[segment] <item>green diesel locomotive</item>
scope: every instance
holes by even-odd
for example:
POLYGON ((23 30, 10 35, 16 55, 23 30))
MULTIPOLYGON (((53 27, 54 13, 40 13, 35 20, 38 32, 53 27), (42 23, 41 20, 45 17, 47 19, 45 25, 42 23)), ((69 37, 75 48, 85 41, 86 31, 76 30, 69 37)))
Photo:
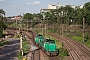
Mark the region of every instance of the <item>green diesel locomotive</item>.
POLYGON ((46 55, 53 56, 57 56, 59 53, 59 51, 56 46, 55 41, 50 39, 46 39, 41 35, 37 35, 35 38, 35 43, 40 46, 38 47, 42 47, 40 48, 48 54, 46 55))

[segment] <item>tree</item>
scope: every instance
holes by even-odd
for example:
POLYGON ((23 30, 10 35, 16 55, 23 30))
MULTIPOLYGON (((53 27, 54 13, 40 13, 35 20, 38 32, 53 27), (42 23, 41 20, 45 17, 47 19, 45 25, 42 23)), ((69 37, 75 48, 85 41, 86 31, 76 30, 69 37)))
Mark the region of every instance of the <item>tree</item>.
POLYGON ((33 14, 33 19, 35 20, 39 20, 43 19, 43 18, 42 14, 38 13, 37 14, 33 14))
POLYGON ((83 18, 84 16, 85 20, 85 24, 86 24, 90 25, 90 2, 86 2, 88 3, 85 3, 83 8, 80 8, 80 6, 76 6, 75 9, 70 6, 71 5, 67 5, 64 7, 62 6, 58 9, 51 10, 50 12, 46 12, 45 14, 45 18, 48 20, 52 20, 47 22, 51 23, 50 22, 52 21, 52 23, 57 23, 61 24, 59 23, 68 24, 73 24, 71 23, 78 24, 82 24, 83 18), (71 20, 72 20, 72 21, 71 22, 71 20))
POLYGON ((33 15, 30 13, 26 13, 26 15, 25 13, 23 18, 28 20, 32 20, 33 19, 33 15))
POLYGON ((3 26, 5 26, 3 22, 4 22, 4 18, 5 12, 3 9, 0 9, 0 38, 1 38, 3 34, 3 30, 5 27, 3 26))
POLYGON ((4 14, 5 16, 5 11, 2 9, 0 9, 0 16, 1 18, 4 14))
POLYGON ((47 19, 47 20, 51 17, 50 12, 46 12, 45 15, 45 19, 47 19))
POLYGON ((37 15, 38 19, 43 19, 43 15, 39 13, 37 15))
POLYGON ((90 2, 88 2, 84 4, 84 9, 83 7, 84 10, 84 14, 83 12, 85 19, 85 24, 86 22, 89 26, 90 24, 90 2))

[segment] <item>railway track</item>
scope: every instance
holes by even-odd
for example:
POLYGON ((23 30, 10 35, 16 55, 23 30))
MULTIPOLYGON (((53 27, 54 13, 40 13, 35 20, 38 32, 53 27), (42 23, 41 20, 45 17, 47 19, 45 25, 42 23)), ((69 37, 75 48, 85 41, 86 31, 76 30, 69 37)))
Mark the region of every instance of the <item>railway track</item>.
MULTIPOLYGON (((70 39, 70 38, 59 36, 56 34, 57 35, 53 34, 49 34, 52 36, 56 37, 58 41, 59 39, 62 43, 63 41, 64 47, 67 51, 68 51, 70 56, 69 60, 89 60, 90 58, 90 49, 84 45, 80 43, 79 43, 76 41, 70 39)), ((30 31, 26 32, 28 33, 25 32, 25 36, 26 34, 29 41, 31 40, 32 42, 33 43, 30 43, 34 45, 34 41, 35 35, 37 33, 30 31)), ((50 57, 45 54, 45 51, 44 53, 41 49, 40 51, 42 55, 43 53, 43 59, 46 60, 44 59, 48 58, 48 60, 62 60, 57 57, 50 57)), ((16 30, 15 29, 11 29, 6 31, 10 34, 15 34, 16 32, 16 30)), ((36 55, 40 53, 38 53, 39 51, 38 49, 35 53, 36 55)), ((38 56, 37 58, 39 59, 38 56)))
POLYGON ((65 46, 69 52, 69 55, 73 56, 70 58, 73 60, 83 60, 81 58, 75 49, 73 47, 75 46, 73 46, 67 41, 63 41, 63 42, 65 46))
POLYGON ((56 40, 61 40, 59 41, 63 42, 65 50, 66 48, 67 50, 68 51, 70 56, 69 60, 90 60, 90 49, 76 41, 69 39, 71 38, 66 38, 62 36, 60 36, 56 34, 49 34, 52 36, 56 38, 58 39, 56 40))
POLYGON ((15 33, 16 35, 16 30, 10 29, 11 30, 6 29, 6 36, 10 37, 14 37, 15 33))
MULTIPOLYGON (((44 51, 42 51, 42 49, 37 50, 37 52, 36 51, 34 55, 35 56, 35 54, 37 55, 38 53, 40 56, 38 56, 39 57, 38 60, 41 59, 41 60, 43 59, 43 60, 46 60, 47 59, 47 60, 62 60, 59 57, 55 56, 53 57, 48 56, 44 51), (40 56, 42 56, 40 57, 40 56), (40 53, 40 54, 39 53, 40 53), (43 58, 42 58, 43 57, 43 58)), ((28 31, 28 33, 27 33, 28 37, 30 38, 29 36, 34 35, 32 36, 32 41, 35 37, 36 36, 36 33, 31 31, 28 31)), ((36 59, 37 60, 37 58, 36 59)), ((34 41, 33 41, 34 42, 34 41)), ((37 56, 36 56, 37 57, 37 56)))
POLYGON ((78 52, 78 49, 77 51, 81 58, 84 60, 87 58, 88 59, 90 59, 90 50, 88 49, 84 46, 76 41, 71 40, 71 42, 73 42, 75 44, 74 47, 76 44, 77 48, 83 53, 78 52), (85 59, 84 57, 85 55, 85 59))
MULTIPOLYGON (((36 50, 34 53, 34 58, 35 56, 34 60, 38 60, 36 59, 40 60, 38 59, 43 60, 60 60, 62 59, 57 56, 52 57, 48 56, 45 52, 40 49, 36 50)), ((33 31, 29 31, 27 32, 23 31, 23 35, 26 35, 27 39, 28 40, 30 44, 34 45, 34 39, 37 33, 36 33, 33 31)), ((16 33, 16 29, 10 29, 6 31, 11 34, 15 34, 16 33)), ((37 48, 38 48, 38 47, 37 46, 37 48)), ((32 54, 31 53, 31 55, 32 55, 32 54)))

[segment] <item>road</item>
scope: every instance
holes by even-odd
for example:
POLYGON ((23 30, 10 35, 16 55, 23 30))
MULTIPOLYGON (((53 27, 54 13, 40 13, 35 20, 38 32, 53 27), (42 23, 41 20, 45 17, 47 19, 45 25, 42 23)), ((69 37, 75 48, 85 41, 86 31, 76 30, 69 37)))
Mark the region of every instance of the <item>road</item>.
POLYGON ((20 46, 19 41, 20 43, 19 38, 5 38, 5 40, 9 40, 10 41, 9 44, 4 46, 0 47, 0 60, 18 60, 17 54, 20 48, 20 46))

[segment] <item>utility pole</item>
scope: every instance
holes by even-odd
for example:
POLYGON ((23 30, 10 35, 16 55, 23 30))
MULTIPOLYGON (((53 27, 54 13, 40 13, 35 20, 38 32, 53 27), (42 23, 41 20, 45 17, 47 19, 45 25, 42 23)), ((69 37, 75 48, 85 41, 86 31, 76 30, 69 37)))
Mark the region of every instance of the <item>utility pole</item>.
POLYGON ((17 29, 17 18, 16 20, 16 31, 17 29))
POLYGON ((20 34, 20 50, 22 54, 23 57, 23 53, 22 42, 22 31, 20 34))
POLYGON ((45 38, 46 36, 46 23, 45 25, 45 38))
POLYGON ((32 22, 33 23, 31 19, 31 31, 32 29, 32 24, 33 26, 32 22))
POLYGON ((20 32, 22 32, 22 19, 20 19, 20 32))
POLYGON ((62 36, 63 34, 63 23, 62 25, 62 36))
POLYGON ((20 49, 22 49, 22 34, 20 32, 20 49))
POLYGON ((22 54, 23 57, 23 53, 22 42, 22 20, 20 18, 20 50, 22 54))
POLYGON ((62 36, 63 34, 63 18, 64 12, 62 10, 62 18, 61 22, 62 26, 62 36))
POLYGON ((85 20, 83 16, 83 43, 85 39, 85 20))
POLYGON ((17 34, 17 18, 16 20, 16 36, 17 34))
POLYGON ((42 36, 43 34, 43 23, 42 25, 42 36))
POLYGON ((62 15, 61 23, 61 27, 62 31, 61 29, 62 32, 62 36, 63 34, 63 12, 62 15))
POLYGON ((46 34, 48 34, 48 23, 46 26, 46 34))
POLYGON ((40 22, 40 27, 38 27, 38 32, 40 29, 40 33, 42 33, 42 27, 40 22))
POLYGON ((27 14, 27 33, 28 31, 28 12, 27 14))

